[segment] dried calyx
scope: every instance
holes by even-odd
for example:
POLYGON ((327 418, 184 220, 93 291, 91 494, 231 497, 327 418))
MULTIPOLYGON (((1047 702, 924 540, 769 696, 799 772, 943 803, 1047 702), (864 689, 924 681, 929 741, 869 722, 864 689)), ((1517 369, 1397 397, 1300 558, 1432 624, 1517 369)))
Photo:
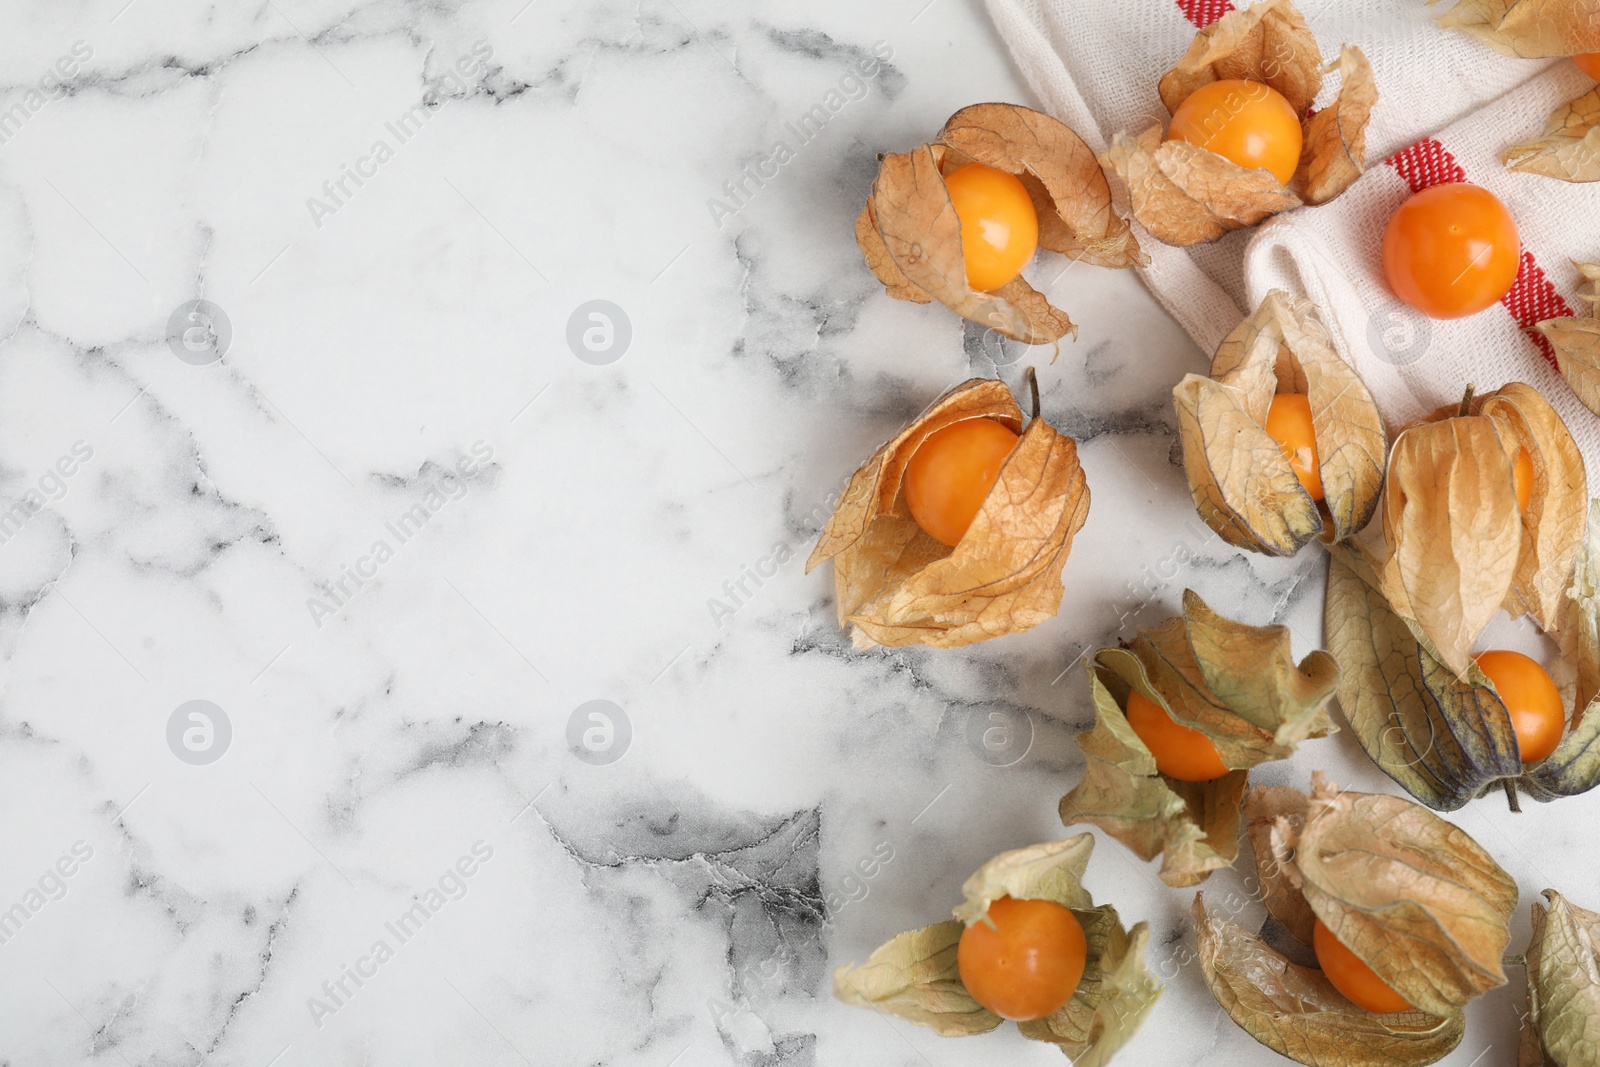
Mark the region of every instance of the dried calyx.
POLYGON ((1384 473, 1386 434, 1375 402, 1354 370, 1340 358, 1310 303, 1275 289, 1223 342, 1214 357, 1210 377, 1188 374, 1174 390, 1185 469, 1194 501, 1203 520, 1229 544, 1281 557, 1293 554, 1314 538, 1339 542, 1362 530, 1377 510, 1384 473), (1269 410, 1278 394, 1305 395, 1314 429, 1324 500, 1319 504, 1305 489, 1280 444, 1267 430, 1269 410))
POLYGON ((1297 665, 1291 655, 1288 628, 1281 626, 1252 626, 1217 615, 1191 589, 1184 593, 1184 615, 1143 631, 1127 647, 1102 649, 1087 667, 1097 716, 1093 730, 1077 739, 1087 762, 1082 779, 1060 802, 1060 816, 1067 825, 1086 821, 1111 834, 1145 860, 1162 856, 1161 879, 1171 886, 1193 886, 1215 870, 1232 864, 1238 855, 1241 804, 1251 767, 1290 756, 1301 741, 1335 732, 1326 708, 1337 686, 1338 668, 1327 653, 1315 650, 1297 665), (1157 757, 1130 723, 1126 709, 1134 694, 1151 702, 1177 724, 1201 735, 1192 742, 1212 745, 1226 773, 1207 781, 1184 781, 1159 772, 1157 757))
POLYGON ((1544 129, 1538 136, 1511 146, 1504 151, 1503 158, 1509 169, 1579 183, 1600 181, 1600 88, 1596 88, 1557 108, 1549 117, 1544 129))
POLYGON ((1597 1062, 1596 1034, 1600 1034, 1600 915, 1575 905, 1554 889, 1544 890, 1545 903, 1532 904, 1532 933, 1525 959, 1528 989, 1528 1006, 1521 1030, 1522 1045, 1519 1063, 1531 1067, 1590 1067, 1597 1062))
MULTIPOLYGON (((1159 80, 1159 94, 1170 114, 1196 91, 1213 82, 1237 79, 1264 85, 1280 93, 1301 121, 1302 143, 1300 162, 1287 186, 1266 169, 1247 169, 1200 145, 1183 140, 1163 140, 1163 129, 1156 125, 1136 135, 1116 134, 1106 154, 1106 162, 1127 187, 1134 217, 1156 238, 1174 246, 1210 241, 1300 205, 1327 203, 1348 188, 1364 170, 1366 127, 1378 96, 1370 65, 1360 49, 1346 45, 1334 65, 1342 78, 1338 98, 1314 114, 1310 108, 1321 87, 1325 67, 1315 38, 1292 0, 1261 0, 1247 8, 1230 12, 1199 32, 1180 62, 1159 80)), ((1246 105, 1225 102, 1215 124, 1223 125, 1246 105)))
POLYGON ((979 1003, 963 985, 957 961, 957 949, 967 926, 984 922, 991 905, 1002 898, 1049 901, 1069 909, 1081 924, 1087 945, 1086 967, 1068 1003, 1045 1017, 1017 1024, 1024 1037, 1057 1045, 1077 1067, 1101 1067, 1131 1038, 1161 992, 1144 959, 1150 932, 1145 922, 1125 929, 1113 905, 1095 905, 1081 882, 1095 843, 1090 835, 1082 834, 1065 840, 1006 852, 989 861, 963 885, 964 902, 955 908, 953 919, 898 935, 874 951, 863 966, 844 966, 835 973, 834 992, 839 1000, 889 1013, 930 1028, 944 1036, 965 1036, 989 1032, 1002 1024, 1002 1018, 979 1003))
MULTIPOLYGON (((1548 341, 1556 357, 1559 370, 1580 401, 1592 411, 1600 413, 1600 264, 1574 264, 1590 290, 1582 297, 1589 305, 1588 314, 1563 317, 1539 322, 1536 327, 1548 341)), ((1600 147, 1596 147, 1596 158, 1600 158, 1600 147)))
POLYGON ((1340 791, 1318 773, 1309 796, 1289 788, 1253 789, 1244 802, 1262 895, 1270 915, 1309 952, 1317 921, 1412 1010, 1377 1015, 1343 996, 1323 970, 1298 964, 1228 920, 1208 913, 1198 894, 1194 906, 1202 971, 1213 993, 1232 1019, 1265 1046, 1311 1067, 1416 1067, 1439 1060, 1459 1043, 1464 1030, 1462 1010, 1469 1001, 1506 981, 1501 962, 1517 897, 1516 882, 1468 835, 1420 806, 1397 797, 1340 791))
POLYGON ((1583 537, 1588 498, 1584 465, 1574 439, 1553 407, 1531 386, 1515 382, 1484 396, 1469 395, 1457 408, 1442 409, 1402 431, 1393 445, 1385 488, 1384 531, 1386 550, 1380 573, 1382 589, 1394 611, 1415 623, 1457 678, 1466 678, 1470 647, 1494 613, 1503 607, 1515 618, 1528 613, 1542 629, 1552 630, 1583 537), (1527 507, 1520 506, 1516 467, 1526 461, 1532 480, 1527 507))
POLYGON ((1503 54, 1523 58, 1543 58, 1574 55, 1600 51, 1600 22, 1591 3, 1566 0, 1461 0, 1436 19, 1440 26, 1469 33, 1503 54))
POLYGON ((1545 800, 1586 792, 1600 781, 1600 714, 1590 714, 1600 685, 1600 504, 1588 503, 1583 461, 1559 417, 1532 388, 1515 383, 1451 412, 1439 412, 1403 432, 1395 444, 1387 486, 1386 545, 1336 545, 1330 554, 1324 628, 1330 649, 1342 667, 1339 701, 1353 734, 1379 766, 1420 801, 1439 810, 1454 810, 1495 787, 1545 800), (1557 643, 1562 655, 1555 671, 1568 710, 1559 741, 1549 755, 1524 762, 1515 728, 1501 696, 1470 654, 1484 623, 1502 608, 1514 616, 1526 615, 1557 643), (1518 466, 1528 480, 1526 506, 1517 497, 1518 466))
POLYGON ((1043 418, 1033 417, 1023 430, 1023 414, 1009 388, 999 380, 971 379, 946 393, 856 470, 807 563, 807 571, 832 558, 839 623, 851 628, 856 647, 919 645, 957 647, 1031 628, 1058 612, 1063 594, 1061 570, 1089 510, 1089 492, 1074 440, 1055 431, 1043 418), (918 449, 932 436, 963 421, 989 418, 1021 435, 964 534, 953 547, 931 537, 910 515, 905 492, 906 471, 918 449))
POLYGON ((978 291, 969 284, 962 243, 962 227, 943 178, 965 164, 976 163, 1017 177, 1026 189, 1038 219, 1038 246, 1093 265, 1120 268, 1145 262, 1126 220, 1113 211, 1110 187, 1093 151, 1070 128, 1046 114, 1013 104, 988 103, 970 106, 954 114, 932 141, 905 153, 885 153, 870 196, 856 223, 856 237, 869 266, 893 298, 924 303, 937 300, 965 317, 1027 344, 1048 344, 1077 331, 1071 320, 1019 275, 993 292, 978 291))

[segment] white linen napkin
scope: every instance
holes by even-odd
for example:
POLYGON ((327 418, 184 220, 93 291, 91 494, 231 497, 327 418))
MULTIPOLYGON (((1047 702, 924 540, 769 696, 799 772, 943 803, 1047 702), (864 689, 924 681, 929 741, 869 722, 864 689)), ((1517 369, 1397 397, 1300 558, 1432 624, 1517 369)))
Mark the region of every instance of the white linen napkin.
MULTIPOLYGON (((1205 245, 1185 249, 1164 245, 1134 225, 1151 264, 1140 272, 1154 294, 1207 354, 1271 288, 1284 288, 1316 303, 1342 354, 1363 376, 1392 430, 1424 412, 1459 399, 1468 381, 1483 393, 1514 379, 1531 383, 1558 408, 1584 451, 1591 485, 1600 485, 1600 418, 1584 409, 1557 374, 1543 339, 1527 330, 1536 320, 1584 311, 1572 260, 1600 261, 1600 183, 1580 185, 1505 170, 1498 157, 1505 146, 1538 135, 1551 111, 1594 85, 1569 61, 1506 58, 1468 35, 1440 28, 1432 21, 1440 9, 1411 0, 1301 0, 1300 6, 1327 59, 1346 43, 1360 47, 1372 62, 1380 96, 1368 133, 1367 174, 1327 206, 1301 208, 1205 245), (1392 212, 1413 190, 1448 180, 1469 180, 1494 192, 1512 209, 1524 247, 1521 273, 1505 301, 1474 316, 1454 321, 1431 320, 1401 305, 1388 291, 1381 269, 1381 235, 1392 212)), ((1118 130, 1136 133, 1169 118, 1156 91, 1157 79, 1179 59, 1197 30, 1233 8, 1226 0, 986 0, 991 17, 1020 70, 1047 110, 1077 131, 1098 153, 1118 130)), ((1324 88, 1319 107, 1337 92, 1336 76, 1324 88)))

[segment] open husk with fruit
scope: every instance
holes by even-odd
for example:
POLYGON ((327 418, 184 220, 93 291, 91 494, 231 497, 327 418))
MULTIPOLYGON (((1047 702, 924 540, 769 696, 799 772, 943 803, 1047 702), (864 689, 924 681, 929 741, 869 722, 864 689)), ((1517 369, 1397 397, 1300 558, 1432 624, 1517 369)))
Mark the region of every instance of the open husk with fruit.
POLYGON ((1231 11, 1198 32, 1182 59, 1159 80, 1158 93, 1169 114, 1177 117, 1185 102, 1211 83, 1244 82, 1252 84, 1221 93, 1216 101, 1206 99, 1192 131, 1176 136, 1158 124, 1136 134, 1116 133, 1104 157, 1126 188, 1134 217, 1151 235, 1168 244, 1184 246, 1210 241, 1303 204, 1318 205, 1336 198, 1362 174, 1365 165, 1366 129, 1378 95, 1369 62, 1358 48, 1346 45, 1335 63, 1325 68, 1317 42, 1292 0, 1261 0, 1245 9, 1231 11), (1300 150, 1297 163, 1290 154, 1282 179, 1270 169, 1245 167, 1198 142, 1214 143, 1215 132, 1251 107, 1255 86, 1266 86, 1294 116, 1287 131, 1292 137, 1297 120, 1300 150), (1324 109, 1312 111, 1326 70, 1337 69, 1342 80, 1337 98, 1324 109))
POLYGON ((1174 390, 1185 471, 1199 515, 1222 539, 1237 547, 1278 556, 1292 555, 1314 538, 1340 542, 1359 532, 1374 515, 1381 497, 1387 436, 1377 406, 1356 372, 1337 355, 1332 339, 1309 303, 1276 289, 1218 346, 1209 377, 1189 373, 1174 390), (1269 432, 1283 409, 1296 404, 1309 414, 1316 478, 1299 473, 1282 443, 1269 432))
POLYGON ((1515 880, 1463 831, 1414 803, 1397 797, 1340 791, 1318 772, 1309 795, 1284 787, 1252 789, 1245 805, 1262 898, 1271 917, 1297 945, 1281 951, 1225 918, 1209 913, 1199 893, 1193 905, 1200 961, 1206 983, 1229 1016, 1262 1044, 1309 1067, 1417 1067, 1437 1061, 1457 1046, 1464 1032, 1463 1010, 1470 1001, 1507 981, 1501 964, 1518 895, 1515 880), (1317 962, 1315 966, 1293 962, 1290 955, 1317 962))
POLYGON ((1549 343, 1556 357, 1559 370, 1580 401, 1592 411, 1600 413, 1600 264, 1575 264, 1589 291, 1582 296, 1591 305, 1587 316, 1568 316, 1541 321, 1536 327, 1549 343))
POLYGON ((1379 766, 1425 805, 1451 811, 1496 786, 1543 800, 1586 792, 1600 780, 1600 714, 1589 714, 1600 687, 1600 505, 1589 502, 1583 462, 1571 435, 1552 407, 1531 387, 1515 382, 1484 397, 1468 398, 1458 409, 1436 412, 1401 432, 1391 453, 1381 544, 1352 543, 1332 549, 1325 606, 1325 636, 1343 671, 1338 698, 1353 734, 1379 766), (1537 741, 1514 721, 1485 660, 1471 651, 1490 619, 1503 608, 1512 618, 1526 617, 1562 651, 1551 679, 1536 663, 1553 717, 1537 741))
POLYGON ((1035 412, 1024 430, 1022 412, 1008 387, 1000 381, 973 378, 944 394, 854 473, 807 563, 807 572, 829 558, 834 563, 836 606, 840 623, 851 628, 856 647, 922 644, 949 649, 1028 629, 1055 615, 1064 593, 1061 574, 1075 535, 1088 516, 1089 492, 1074 440, 1057 432, 1035 412), (907 501, 907 474, 920 448, 937 435, 969 420, 990 420, 1019 435, 969 524, 953 544, 941 542, 920 526, 907 501))
POLYGON ((1338 685, 1338 667, 1326 652, 1314 651, 1296 665, 1286 626, 1248 626, 1215 613, 1191 590, 1184 591, 1184 614, 1141 632, 1124 647, 1101 649, 1087 667, 1097 716, 1093 729, 1077 739, 1087 762, 1080 782, 1060 801, 1059 812, 1064 824, 1088 822, 1109 833, 1146 861, 1162 856, 1160 878, 1180 888, 1200 883, 1215 869, 1231 866, 1238 855, 1242 801, 1251 767, 1291 756, 1299 742, 1335 732, 1326 709, 1338 685))
POLYGON ((1092 150, 1068 126, 1043 113, 1013 104, 985 103, 955 112, 932 141, 908 152, 884 154, 872 191, 856 223, 855 234, 867 263, 892 298, 927 303, 936 299, 962 316, 1027 344, 1046 344, 1077 331, 1070 318, 1018 275, 989 292, 970 286, 961 224, 944 177, 972 163, 1017 177, 1025 189, 1037 222, 1037 246, 1094 265, 1120 269, 1145 262, 1127 222, 1113 210, 1110 186, 1092 150))
POLYGON ((948 1036, 969 1036, 993 1031, 1006 1020, 978 1000, 962 977, 974 978, 972 962, 962 963, 962 942, 971 927, 991 925, 991 912, 1000 901, 1044 902, 1068 910, 1080 929, 1082 972, 1064 1003, 1041 1017, 1018 1020, 1018 1029, 1026 1038, 1056 1044, 1077 1067, 1101 1067, 1131 1038, 1159 996, 1161 988, 1144 961, 1150 933, 1145 922, 1125 929, 1113 905, 1096 905, 1081 883, 1095 843, 1091 835, 1081 834, 1068 839, 1002 853, 981 867, 963 886, 963 900, 949 920, 898 935, 872 952, 864 965, 840 967, 834 978, 834 994, 841 1001, 893 1014, 948 1036))

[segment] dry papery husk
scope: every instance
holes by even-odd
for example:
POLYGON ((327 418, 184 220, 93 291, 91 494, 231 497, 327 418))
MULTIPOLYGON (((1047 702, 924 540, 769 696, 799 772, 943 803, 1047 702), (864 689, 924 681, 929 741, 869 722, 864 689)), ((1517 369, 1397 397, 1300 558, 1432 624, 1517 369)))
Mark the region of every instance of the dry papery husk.
POLYGON ((1119 840, 1146 861, 1162 856, 1161 880, 1177 888, 1198 885, 1215 869, 1230 866, 1238 856, 1241 802, 1251 767, 1290 756, 1300 741, 1335 732, 1326 708, 1337 687, 1338 667, 1326 652, 1314 651, 1297 665, 1292 658, 1288 628, 1237 623, 1212 611, 1192 589, 1184 591, 1184 614, 1141 632, 1125 647, 1101 649, 1087 667, 1096 713, 1095 727, 1077 739, 1087 761, 1081 781, 1059 803, 1064 824, 1090 822, 1119 840), (1230 773, 1209 782, 1183 782, 1158 773, 1154 758, 1124 717, 1128 696, 1134 689, 1164 709, 1179 724, 1200 731, 1213 742, 1230 773))
POLYGON ((1535 901, 1532 908, 1532 936, 1525 958, 1528 987, 1528 1009, 1523 1021, 1519 1067, 1596 1067, 1600 1062, 1600 940, 1600 915, 1573 904, 1553 888, 1542 892, 1548 906, 1535 901))
POLYGON ((1309 796, 1288 787, 1252 788, 1244 803, 1263 898, 1270 915, 1311 953, 1313 923, 1317 919, 1417 1010, 1391 1014, 1370 1013, 1345 999, 1317 968, 1301 966, 1230 921, 1208 914, 1198 893, 1192 910, 1198 933, 1200 962, 1208 986, 1232 1019, 1265 1046, 1311 1067, 1408 1067, 1435 1062, 1458 1045, 1464 1030, 1462 1008, 1472 999, 1506 982, 1501 963, 1517 898, 1516 882, 1469 835, 1415 803, 1393 796, 1342 791, 1317 772, 1309 796))
POLYGON ((1360 49, 1345 45, 1337 61, 1325 67, 1314 36, 1292 0, 1261 0, 1247 8, 1230 12, 1199 32, 1178 64, 1160 79, 1158 91, 1169 114, 1198 89, 1216 80, 1241 79, 1264 83, 1282 94, 1301 117, 1304 146, 1297 169, 1287 188, 1266 170, 1247 170, 1201 146, 1181 141, 1163 141, 1164 129, 1156 125, 1136 135, 1117 133, 1106 154, 1106 164, 1127 187, 1134 217, 1156 238, 1168 244, 1184 246, 1210 241, 1294 207, 1327 203, 1352 185, 1364 170, 1367 125, 1378 95, 1370 64, 1360 49), (1342 81, 1337 99, 1321 111, 1310 112, 1326 71, 1338 69, 1342 81))
POLYGON ((1214 357, 1210 377, 1188 374, 1174 390, 1185 469, 1194 501, 1203 520, 1228 544, 1281 557, 1293 554, 1315 537, 1339 542, 1363 529, 1379 506, 1387 438, 1378 408, 1356 372, 1340 358, 1310 303, 1275 289, 1222 343, 1214 357), (1320 507, 1301 486, 1281 447, 1265 430, 1268 410, 1275 393, 1302 393, 1309 397, 1326 503, 1320 507))
POLYGON ((953 919, 898 935, 874 951, 863 966, 845 966, 835 972, 834 995, 841 1001, 894 1014, 949 1037, 986 1033, 1004 1021, 978 1003, 963 987, 956 961, 960 936, 967 926, 984 921, 990 904, 1001 897, 1049 900, 1071 909, 1084 928, 1087 944, 1087 965, 1073 998, 1058 1011, 1042 1019, 1016 1024, 1025 1037, 1058 1045, 1076 1067, 1099 1067, 1130 1039, 1159 996, 1161 988, 1145 962, 1150 928, 1142 922, 1126 930, 1112 904, 1096 906, 1081 882, 1095 842, 1090 834, 1080 834, 1069 839, 1005 852, 986 863, 963 885, 964 902, 953 910, 953 919))
POLYGON ((1075 443, 1036 416, 1022 430, 1022 412, 1004 382, 974 378, 948 391, 855 472, 807 563, 807 572, 830 557, 834 561, 836 604, 840 624, 851 627, 856 648, 920 644, 949 649, 1025 630, 1057 614, 1063 594, 1061 574, 1075 535, 1087 517, 1090 497, 1075 443), (1022 434, 967 532, 953 549, 926 534, 910 516, 903 489, 904 471, 921 443, 934 433, 965 419, 990 418, 1022 434))
POLYGON ((1572 569, 1571 585, 1562 592, 1553 632, 1563 655, 1554 672, 1571 709, 1563 738, 1549 758, 1524 766, 1508 713, 1489 680, 1470 659, 1465 677, 1455 675, 1417 624, 1396 614, 1383 594, 1372 558, 1360 545, 1331 549, 1324 624, 1328 645, 1342 667, 1339 702, 1354 736, 1380 768, 1421 802, 1438 810, 1454 810, 1497 786, 1544 801, 1586 792, 1600 782, 1600 714, 1593 707, 1600 690, 1600 502, 1593 502, 1588 513, 1588 529, 1572 569))
POLYGON ((994 292, 980 292, 968 286, 961 241, 961 226, 941 176, 972 161, 1016 175, 1028 189, 1039 219, 1039 246, 1096 266, 1119 268, 1145 263, 1127 221, 1113 210, 1110 186, 1092 150, 1065 124, 1041 112, 1013 104, 987 103, 970 106, 952 115, 935 139, 908 152, 884 154, 872 191, 856 223, 856 237, 869 266, 893 298, 924 303, 937 300, 963 316, 1028 345, 1051 343, 1078 329, 1063 311, 1054 307, 1020 276, 994 292))
POLYGON ((1600 7, 1584 0, 1461 0, 1437 19, 1439 25, 1469 33, 1503 54, 1524 58, 1543 58, 1576 55, 1600 50, 1600 7))
POLYGON ((1557 109, 1547 121, 1544 131, 1536 138, 1516 144, 1505 150, 1503 159, 1510 170, 1538 174, 1574 183, 1600 182, 1600 88, 1596 88, 1557 109))
POLYGON ((1591 314, 1585 317, 1571 316, 1541 321, 1536 328, 1549 342, 1556 356, 1559 370, 1579 400, 1592 411, 1600 413, 1600 264, 1574 264, 1591 290, 1582 297, 1591 304, 1591 314))
POLYGON ((1392 610, 1415 624, 1443 664, 1460 679, 1467 679, 1472 644, 1501 607, 1514 618, 1529 614, 1542 630, 1553 631, 1585 531, 1588 499, 1583 457, 1560 415, 1532 386, 1512 382, 1491 393, 1433 413, 1399 433, 1391 451, 1386 482, 1383 529, 1387 550, 1378 572, 1382 590, 1392 610), (1533 483, 1528 508, 1519 511, 1512 466, 1520 448, 1532 459, 1533 483))

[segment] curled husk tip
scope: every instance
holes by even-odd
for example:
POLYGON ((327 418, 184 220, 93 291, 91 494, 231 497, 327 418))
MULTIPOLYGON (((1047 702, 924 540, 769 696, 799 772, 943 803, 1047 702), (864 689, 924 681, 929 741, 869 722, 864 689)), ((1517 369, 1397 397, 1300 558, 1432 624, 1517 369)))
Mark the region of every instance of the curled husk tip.
POLYGON ((1193 590, 1184 591, 1184 614, 1140 632, 1127 646, 1099 650, 1087 667, 1096 714, 1094 728, 1077 738, 1087 763, 1081 781, 1060 801, 1059 812, 1064 824, 1088 822, 1109 833, 1146 861, 1162 856, 1160 878, 1177 887, 1195 886, 1216 869, 1232 865, 1238 854, 1242 802, 1251 766, 1291 756, 1299 742, 1335 732, 1326 707, 1337 685, 1338 667, 1326 652, 1314 651, 1298 664, 1292 659, 1288 629, 1283 626, 1252 626, 1217 615, 1193 590), (1124 709, 1133 690, 1155 703, 1181 725, 1201 732, 1212 742, 1229 773, 1207 782, 1179 781, 1158 772, 1154 756, 1128 723, 1124 709))
POLYGON ((1554 889, 1545 889, 1543 903, 1536 901, 1532 907, 1532 932, 1525 958, 1528 989, 1527 1010, 1522 1026, 1521 1067, 1591 1067, 1600 1062, 1600 958, 1596 947, 1600 942, 1600 915, 1575 905, 1554 889))

